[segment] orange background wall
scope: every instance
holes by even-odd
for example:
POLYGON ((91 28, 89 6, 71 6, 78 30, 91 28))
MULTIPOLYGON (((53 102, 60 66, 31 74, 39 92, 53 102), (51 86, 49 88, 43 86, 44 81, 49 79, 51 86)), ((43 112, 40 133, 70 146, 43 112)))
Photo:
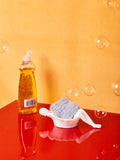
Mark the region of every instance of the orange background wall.
POLYGON ((114 5, 111 1, 97 0, 87 1, 71 0, 73 1, 65 0, 56 1, 58 0, 5 0, 0 0, 0 40, 6 40, 5 44, 9 46, 8 50, 3 53, 0 53, 0 107, 4 106, 17 98, 18 91, 19 73, 18 69, 22 59, 28 50, 33 50, 32 59, 36 66, 36 78, 38 97, 38 102, 48 103, 52 103, 64 96, 69 88, 73 89, 77 88, 79 93, 79 99, 74 101, 85 108, 96 109, 101 108, 111 112, 116 112, 120 113, 120 96, 116 96, 113 92, 112 87, 113 82, 120 81, 120 30, 120 7, 114 0, 114 5), (99 49, 96 45, 95 40, 101 35, 103 39, 106 38, 109 45, 103 49, 99 49), (95 92, 93 96, 86 96, 84 93, 85 87, 88 83, 95 87, 95 92))

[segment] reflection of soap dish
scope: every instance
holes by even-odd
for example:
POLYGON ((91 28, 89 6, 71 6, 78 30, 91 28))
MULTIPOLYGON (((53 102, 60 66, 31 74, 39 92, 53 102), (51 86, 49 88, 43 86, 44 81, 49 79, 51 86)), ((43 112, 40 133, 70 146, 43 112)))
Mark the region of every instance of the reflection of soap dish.
POLYGON ((52 112, 45 108, 41 108, 39 111, 40 114, 46 116, 50 117, 53 121, 55 126, 62 128, 72 128, 77 126, 80 118, 85 122, 90 125, 94 128, 101 128, 101 125, 99 124, 95 124, 88 115, 83 109, 79 109, 77 113, 74 115, 73 119, 65 119, 58 117, 52 112))
POLYGON ((54 126, 51 128, 46 129, 48 130, 41 130, 39 133, 39 134, 41 138, 46 138, 47 136, 50 140, 63 141, 74 141, 80 144, 81 143, 84 141, 94 133, 100 130, 98 129, 91 129, 83 133, 81 133, 80 129, 78 127, 65 129, 66 128, 60 128, 58 127, 54 126))

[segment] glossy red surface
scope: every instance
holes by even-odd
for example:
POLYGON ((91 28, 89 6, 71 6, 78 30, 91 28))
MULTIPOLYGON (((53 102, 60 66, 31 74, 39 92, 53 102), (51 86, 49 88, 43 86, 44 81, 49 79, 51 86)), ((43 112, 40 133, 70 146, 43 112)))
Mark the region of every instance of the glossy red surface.
MULTIPOLYGON (((18 108, 17 101, 15 101, 0 110, 0 160, 48 160, 107 160, 120 160, 120 114, 107 113, 106 116, 99 118, 99 114, 96 115, 94 111, 86 110, 95 123, 102 123, 102 129, 94 129, 80 120, 78 127, 70 129, 63 129, 55 127, 51 119, 40 115, 39 114, 25 115, 18 114, 18 108)), ((44 107, 48 108, 50 106, 46 104, 38 104, 38 108, 44 107)))

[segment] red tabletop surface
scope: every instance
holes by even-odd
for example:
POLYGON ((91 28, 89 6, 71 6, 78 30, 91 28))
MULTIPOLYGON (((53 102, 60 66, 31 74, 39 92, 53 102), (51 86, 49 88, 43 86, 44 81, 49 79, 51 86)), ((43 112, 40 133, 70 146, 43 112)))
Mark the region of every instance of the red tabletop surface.
MULTIPOLYGON (((99 123, 103 125, 101 129, 94 129, 80 120, 77 128, 65 129, 59 128, 54 126, 53 122, 50 118, 42 116, 38 113, 29 115, 23 115, 18 113, 18 108, 17 101, 15 101, 10 104, 6 106, 2 109, 0 109, 0 160, 23 160, 21 159, 28 160, 120 160, 120 114, 107 113, 106 117, 101 117, 96 116, 92 110, 86 110, 86 111, 95 123, 99 123)), ((49 104, 42 104, 38 103, 38 111, 42 107, 49 108, 49 104)))

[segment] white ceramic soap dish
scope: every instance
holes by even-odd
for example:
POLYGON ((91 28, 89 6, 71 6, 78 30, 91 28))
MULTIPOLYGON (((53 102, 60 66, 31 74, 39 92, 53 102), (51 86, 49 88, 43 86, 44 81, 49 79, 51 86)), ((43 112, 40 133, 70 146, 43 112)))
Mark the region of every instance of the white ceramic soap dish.
POLYGON ((86 123, 90 125, 94 128, 101 128, 101 124, 95 124, 89 116, 83 109, 79 109, 72 119, 66 119, 58 117, 52 112, 45 108, 41 108, 39 111, 40 114, 44 116, 50 117, 53 121, 55 126, 57 127, 64 128, 72 128, 77 126, 80 119, 81 119, 86 123))

